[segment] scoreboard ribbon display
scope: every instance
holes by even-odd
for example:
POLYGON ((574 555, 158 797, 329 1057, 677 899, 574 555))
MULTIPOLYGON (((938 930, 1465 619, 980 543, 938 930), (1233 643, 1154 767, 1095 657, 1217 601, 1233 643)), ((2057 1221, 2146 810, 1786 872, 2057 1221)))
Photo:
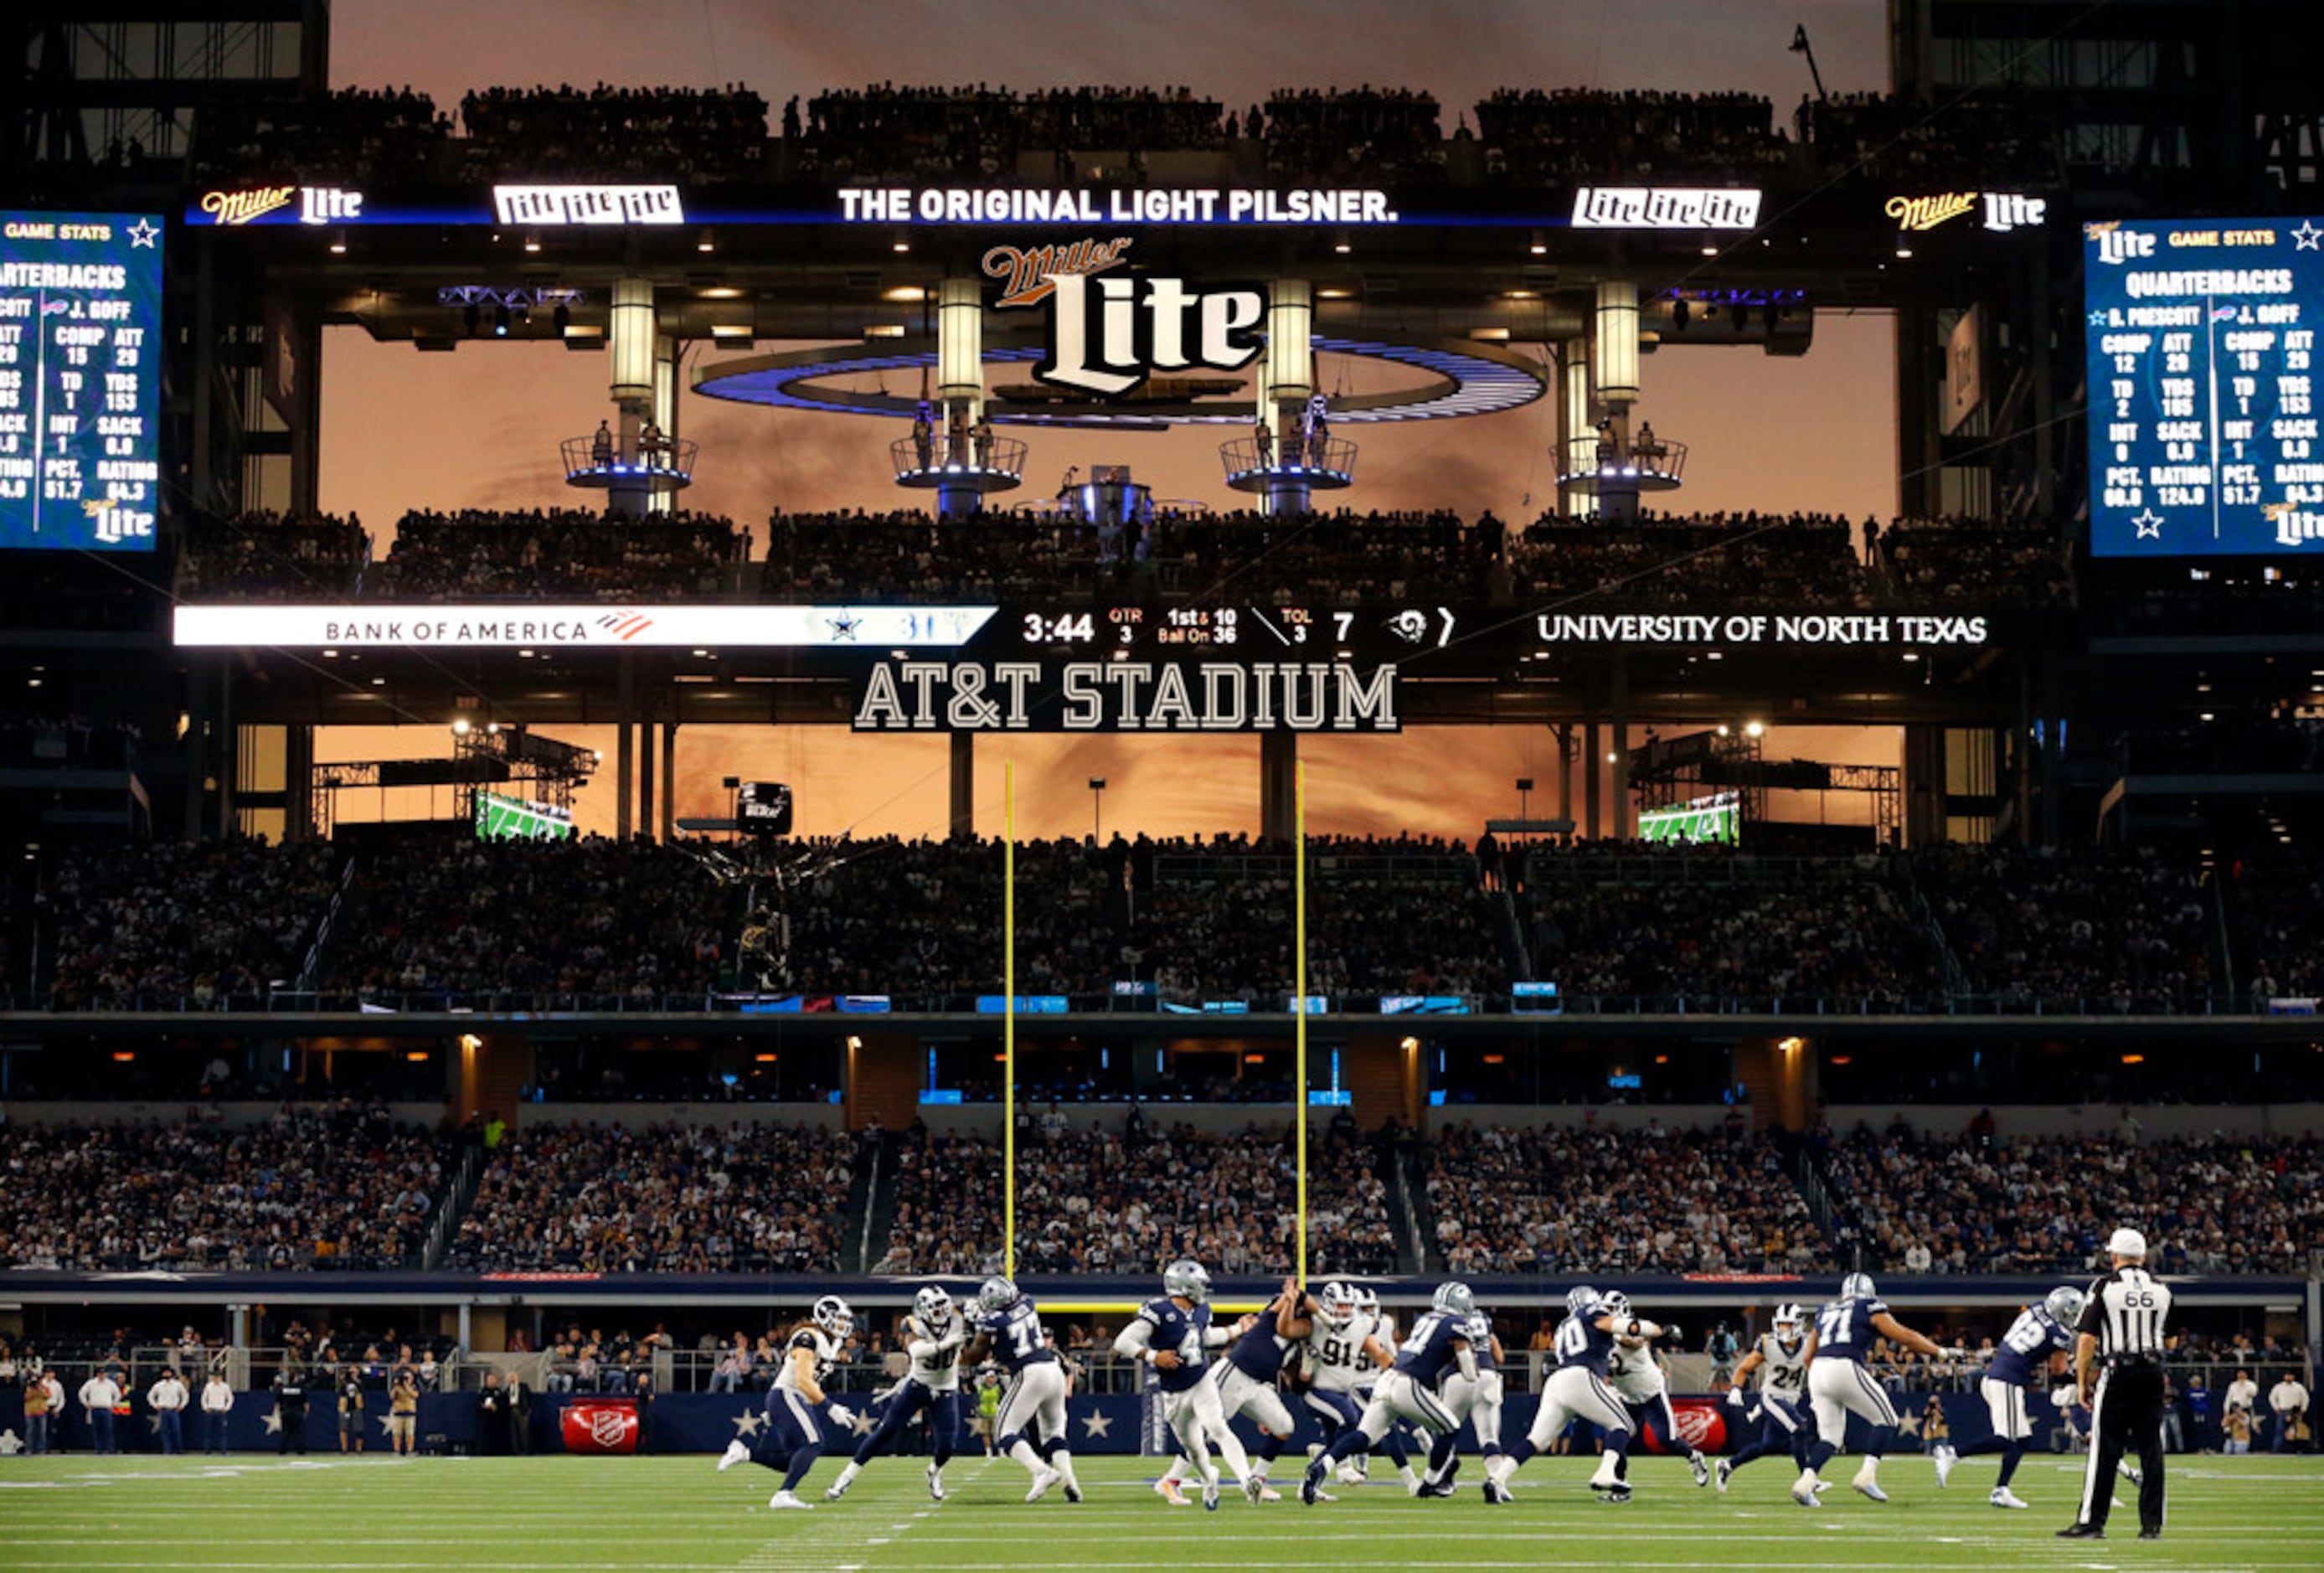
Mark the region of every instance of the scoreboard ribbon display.
POLYGON ((0 548, 137 551, 154 548, 160 484, 158 438, 161 361, 161 222, 147 216, 55 212, 0 213, 0 548))
POLYGON ((2324 317, 2324 227, 2314 217, 2098 223, 2086 226, 2084 237, 2092 551, 2097 556, 2230 555, 2324 551, 2324 455, 2311 383, 2318 325, 2324 317))

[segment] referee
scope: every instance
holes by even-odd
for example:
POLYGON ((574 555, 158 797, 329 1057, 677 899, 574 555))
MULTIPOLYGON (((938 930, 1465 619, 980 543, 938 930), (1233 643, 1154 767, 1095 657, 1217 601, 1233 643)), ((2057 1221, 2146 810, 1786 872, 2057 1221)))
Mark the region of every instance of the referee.
POLYGON ((2107 1245, 2114 1270, 2092 1284, 2078 1329, 2076 1369, 2080 1395, 2091 1412, 2091 1439, 2079 1521, 2058 1534, 2069 1539, 2101 1539, 2112 1501, 2111 1484, 2126 1450, 2135 1447, 2141 1455, 2143 1473, 2139 1477, 2140 1540, 2159 1540, 2165 1517, 2164 1458, 2160 1434, 2164 1385, 2163 1365, 2164 1329, 2173 1299, 2169 1288, 2145 1272, 2146 1241, 2138 1231, 2126 1227, 2116 1230, 2107 1245), (2093 1364, 2102 1367, 2093 1386, 2093 1364))

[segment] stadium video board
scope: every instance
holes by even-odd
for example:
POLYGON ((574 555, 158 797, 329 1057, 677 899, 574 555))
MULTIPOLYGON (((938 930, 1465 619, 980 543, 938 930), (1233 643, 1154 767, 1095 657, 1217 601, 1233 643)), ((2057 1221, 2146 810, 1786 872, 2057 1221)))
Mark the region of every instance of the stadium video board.
POLYGON ((574 837, 575 827, 570 811, 557 805, 481 791, 475 797, 474 825, 476 837, 484 840, 527 839, 535 840, 561 840, 574 837))
POLYGON ((2312 384, 2317 325, 2324 316, 2324 226, 2313 217, 2091 223, 2085 226, 2085 314, 2090 453, 2091 553, 2101 557, 2243 555, 2324 550, 2324 461, 2312 384))
POLYGON ((1741 819, 1739 793, 1730 791, 1706 795, 1670 808, 1640 810, 1637 819, 1637 837, 1643 842, 1668 844, 1714 844, 1733 845, 1738 842, 1741 819))
POLYGON ((160 489, 159 405, 161 351, 161 221, 150 216, 69 212, 0 212, 0 548, 141 551, 154 548, 160 489))

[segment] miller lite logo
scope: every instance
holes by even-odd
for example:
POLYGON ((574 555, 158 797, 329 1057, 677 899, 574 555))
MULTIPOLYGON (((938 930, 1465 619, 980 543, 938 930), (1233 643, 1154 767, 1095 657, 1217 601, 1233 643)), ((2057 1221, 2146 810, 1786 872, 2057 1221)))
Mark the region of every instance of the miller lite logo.
POLYGON ((2097 243, 2098 262, 2117 266, 2132 260, 2154 256, 2157 238, 2153 234, 2122 229, 2117 220, 2086 225, 2086 237, 2097 243))
POLYGON ((215 190, 205 194, 200 200, 200 209, 222 225, 235 226, 247 224, 267 214, 289 207, 298 190, 296 185, 234 191, 215 190))
POLYGON ((987 276, 1005 281, 995 309, 1030 306, 1047 299, 1054 290, 1054 276, 1063 274, 1090 275, 1122 265, 1134 237, 1120 236, 1102 242, 1088 237, 1062 246, 1051 245, 1029 248, 995 246, 983 256, 981 269, 987 276))
POLYGON ((1181 279, 1166 277, 1093 278, 1084 273, 1050 274, 1048 355, 1032 369, 1037 381, 1108 397, 1121 397, 1157 373, 1185 371, 1197 366, 1222 372, 1239 371, 1258 357, 1264 347, 1259 328, 1266 312, 1266 297, 1258 288, 1197 291, 1181 279))

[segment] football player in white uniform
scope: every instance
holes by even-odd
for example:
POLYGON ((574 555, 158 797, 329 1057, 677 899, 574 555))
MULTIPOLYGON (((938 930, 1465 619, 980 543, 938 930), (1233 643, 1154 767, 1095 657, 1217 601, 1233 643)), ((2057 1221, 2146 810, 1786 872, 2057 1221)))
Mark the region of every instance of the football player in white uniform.
POLYGON ((1730 1417, 1739 1432, 1743 1423, 1757 1420, 1759 1429, 1751 1440, 1718 1463, 1715 1473, 1716 1489, 1724 1494, 1734 1472, 1757 1457, 1788 1450, 1803 1471, 1808 1464, 1808 1449, 1815 1439, 1814 1422, 1807 1409, 1808 1345, 1806 1315, 1797 1303, 1776 1307, 1770 1333, 1764 1335, 1736 1367, 1726 1402, 1737 1413, 1730 1417), (1760 1377, 1756 1401, 1748 1390, 1754 1372, 1760 1377))
MULTIPOLYGON (((1392 1321, 1362 1309, 1368 1292, 1342 1282, 1326 1282, 1317 1297, 1317 1313, 1303 1349, 1303 1365, 1309 1381, 1304 1395, 1304 1405, 1319 1419, 1327 1445, 1360 1420, 1379 1375, 1393 1365, 1392 1321)), ((1382 1442, 1408 1492, 1416 1494, 1421 1485, 1400 1438, 1392 1430, 1382 1442)), ((1351 1483, 1363 1477, 1351 1467, 1342 1471, 1342 1479, 1351 1483)))
MULTIPOLYGON (((1665 1373, 1651 1343, 1644 1337, 1626 1334, 1616 1337, 1614 1352, 1608 1367, 1608 1383, 1624 1403, 1631 1420, 1634 1436, 1643 1438, 1650 1427, 1660 1431, 1664 1446, 1674 1451, 1683 1448, 1697 1487, 1710 1484, 1711 1467, 1701 1451, 1681 1433, 1667 1392, 1665 1373)), ((1600 1302, 1608 1315, 1627 1317, 1630 1309, 1626 1294, 1613 1290, 1600 1302)), ((1617 1467, 1618 1478, 1627 1479, 1627 1454, 1617 1467)))
POLYGON ((903 1340, 911 1363, 909 1371, 890 1392, 878 1429, 864 1439, 825 1494, 827 1500, 837 1502, 871 1459, 881 1453, 898 1450, 910 1424, 925 1413, 932 1432, 931 1460, 926 1470, 931 1498, 945 1501, 942 1470, 954 1453, 959 1425, 960 1389, 960 1353, 967 1339, 967 1326, 945 1289, 928 1285, 916 1294, 913 1312, 904 1319, 903 1340))
POLYGON ((834 1426, 852 1427, 853 1413, 827 1395, 822 1384, 841 1357, 853 1330, 853 1312, 843 1299, 827 1294, 816 1301, 809 1319, 797 1327, 787 1342, 784 1361, 766 1400, 766 1424, 753 1446, 738 1439, 729 1444, 716 1467, 721 1473, 742 1462, 754 1462, 783 1475, 782 1484, 769 1502, 773 1510, 804 1510, 812 1507, 795 1492, 823 1450, 825 1434, 816 1418, 819 1411, 834 1426))

